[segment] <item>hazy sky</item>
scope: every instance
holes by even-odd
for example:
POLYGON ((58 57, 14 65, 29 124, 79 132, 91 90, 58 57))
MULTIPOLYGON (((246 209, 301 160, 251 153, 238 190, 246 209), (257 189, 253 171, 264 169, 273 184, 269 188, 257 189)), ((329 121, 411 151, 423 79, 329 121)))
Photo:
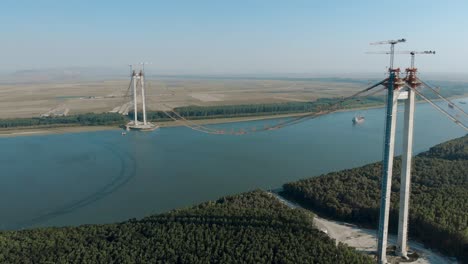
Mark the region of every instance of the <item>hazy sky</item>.
MULTIPOLYGON (((127 1, 111 0, 2 0, 0 4, 0 71, 11 70, 82 66, 125 68, 127 64, 143 61, 152 61, 151 72, 170 73, 213 74, 299 73, 384 72, 388 62, 388 56, 364 54, 365 51, 386 50, 387 46, 370 46, 369 42, 407 37, 408 42, 397 47, 401 50, 436 50, 438 54, 421 56, 415 61, 421 71, 468 73, 468 0, 454 1, 394 1, 392 6, 389 1, 314 1, 234 0, 230 1, 214 0, 161 1, 151 0, 127 1)), ((409 57, 400 55, 396 60, 396 66, 406 67, 409 63, 409 57)))

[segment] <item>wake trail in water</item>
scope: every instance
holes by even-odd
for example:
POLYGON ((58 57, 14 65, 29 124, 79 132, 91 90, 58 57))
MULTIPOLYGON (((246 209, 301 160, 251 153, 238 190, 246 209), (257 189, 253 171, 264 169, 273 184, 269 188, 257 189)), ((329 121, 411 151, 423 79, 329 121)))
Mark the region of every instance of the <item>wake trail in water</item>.
POLYGON ((26 221, 14 225, 9 229, 24 229, 50 220, 56 217, 74 212, 74 211, 94 203, 113 193, 128 183, 136 174, 136 159, 128 153, 118 150, 110 144, 101 144, 102 147, 106 149, 111 153, 115 155, 120 164, 120 170, 116 177, 111 181, 93 193, 80 199, 64 205, 51 211, 45 212, 26 221))

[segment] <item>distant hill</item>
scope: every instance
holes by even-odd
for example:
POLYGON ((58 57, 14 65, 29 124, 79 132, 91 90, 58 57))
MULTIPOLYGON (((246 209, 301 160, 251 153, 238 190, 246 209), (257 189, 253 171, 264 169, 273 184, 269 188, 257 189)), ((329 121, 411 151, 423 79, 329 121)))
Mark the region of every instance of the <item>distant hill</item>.
MULTIPOLYGON (((446 254, 457 256, 468 264, 468 134, 466 136, 434 146, 428 151, 415 156, 412 176, 409 233, 412 237, 420 240, 430 247, 434 247, 446 254)), ((305 206, 334 219, 349 221, 364 225, 377 227, 379 212, 381 177, 381 163, 375 163, 361 167, 327 174, 284 185, 284 194, 305 206)), ((394 175, 392 181, 390 228, 396 232, 398 216, 401 159, 397 158, 394 165, 394 175)))
POLYGON ((314 227, 312 223, 313 216, 305 210, 288 208, 266 192, 256 191, 248 193, 222 198, 214 202, 207 202, 191 208, 176 210, 163 214, 155 215, 139 220, 130 220, 122 223, 102 225, 86 225, 78 227, 46 228, 18 231, 0 232, 0 263, 224 263, 334 263, 374 263, 370 257, 359 253, 343 244, 335 245, 335 241, 314 227))

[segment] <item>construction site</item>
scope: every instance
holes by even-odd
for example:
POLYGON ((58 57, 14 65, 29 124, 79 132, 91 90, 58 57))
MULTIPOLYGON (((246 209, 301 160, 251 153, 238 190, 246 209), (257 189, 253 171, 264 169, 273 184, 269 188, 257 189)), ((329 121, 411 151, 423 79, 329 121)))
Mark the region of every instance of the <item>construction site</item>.
MULTIPOLYGON (((415 65, 415 58, 421 55, 434 55, 435 51, 395 51, 395 45, 406 43, 406 38, 372 43, 372 45, 389 45, 390 51, 374 52, 390 56, 390 60, 386 77, 371 84, 353 79, 323 79, 239 80, 235 79, 228 82, 224 80, 186 80, 160 79, 150 83, 146 80, 145 63, 130 65, 129 81, 117 81, 89 84, 26 84, 22 86, 21 103, 16 102, 8 93, 14 90, 18 92, 17 87, 6 84, 1 91, 3 100, 0 111, 8 117, 57 117, 66 116, 72 113, 95 112, 99 111, 117 113, 126 116, 134 114, 125 126, 126 130, 151 131, 158 129, 160 124, 148 121, 147 114, 148 109, 160 111, 176 123, 198 132, 214 135, 243 135, 282 129, 316 118, 343 110, 344 103, 380 94, 386 97, 385 106, 386 112, 385 121, 381 195, 376 255, 379 263, 392 263, 413 260, 414 251, 408 244, 408 223, 410 208, 410 194, 413 148, 414 115, 417 97, 428 104, 462 129, 468 131, 467 114, 460 106, 438 92, 443 88, 433 86, 419 77, 419 73, 415 65), (189 105, 206 106, 214 105, 271 102, 306 102, 337 96, 339 100, 317 111, 277 120, 271 124, 258 128, 243 128, 239 130, 227 130, 194 122, 176 111, 176 107, 189 105), (398 102, 404 104, 401 180, 399 188, 400 201, 398 219, 398 232, 396 240, 390 246, 388 232, 393 170, 397 123, 398 102), (394 66, 394 54, 403 54, 409 58, 410 66, 403 70, 394 66), (442 107, 420 91, 424 88, 445 103, 447 107, 442 107), (37 97, 35 87, 42 90, 41 96, 37 97), (26 100, 28 92, 31 96, 31 100, 26 100), (11 111, 18 108, 22 111, 11 111), (55 97, 49 98, 52 93, 55 97)), ((354 124, 364 122, 353 119, 354 124)))
MULTIPOLYGON (((416 95, 428 103, 441 113, 466 131, 468 131, 468 125, 463 121, 468 115, 464 110, 448 99, 443 96, 433 87, 422 80, 418 76, 418 70, 415 66, 415 57, 424 54, 435 54, 435 51, 395 51, 395 45, 406 42, 406 38, 372 43, 370 45, 390 45, 390 50, 381 53, 389 55, 390 59, 388 70, 388 77, 364 89, 345 97, 337 103, 331 105, 325 110, 288 119, 260 129, 233 131, 218 130, 214 128, 196 124, 185 118, 173 110, 162 110, 166 115, 177 122, 181 122, 187 127, 199 132, 210 134, 225 134, 240 135, 264 131, 281 129, 285 127, 295 125, 304 121, 337 111, 344 102, 352 100, 357 100, 361 97, 372 95, 384 91, 386 95, 386 111, 384 139, 384 150, 383 155, 381 197, 378 232, 377 237, 377 256, 378 262, 384 264, 410 260, 411 250, 408 245, 408 225, 410 201, 410 189, 412 165, 415 101, 416 95), (387 258, 389 246, 388 239, 390 204, 390 198, 392 186, 392 181, 398 104, 399 100, 404 103, 403 153, 402 158, 399 213, 398 220, 398 233, 396 241, 396 250, 391 253, 389 258, 387 258), (405 69, 406 76, 400 77, 401 69, 394 67, 394 59, 395 53, 410 55, 410 67, 405 69), (445 101, 450 109, 456 109, 457 113, 450 112, 436 104, 420 92, 421 87, 428 89, 438 96, 440 100, 445 101), (379 85, 384 87, 376 89, 379 85)), ((138 101, 136 95, 135 78, 143 76, 142 71, 137 76, 133 70, 131 84, 134 84, 134 104, 136 114, 138 101)), ((144 86, 142 84, 142 106, 143 118, 146 126, 144 86)), ((135 119, 131 125, 139 124, 135 114, 135 119)))

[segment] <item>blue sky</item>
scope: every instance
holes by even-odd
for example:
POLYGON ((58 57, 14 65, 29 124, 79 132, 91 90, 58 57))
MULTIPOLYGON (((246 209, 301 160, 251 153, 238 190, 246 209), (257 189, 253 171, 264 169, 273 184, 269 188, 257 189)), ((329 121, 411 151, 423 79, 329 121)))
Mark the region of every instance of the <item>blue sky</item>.
MULTIPOLYGON (((386 50, 386 46, 369 46, 370 42, 405 37, 409 42, 399 45, 399 50, 437 50, 437 55, 420 56, 416 62, 421 71, 468 73, 468 1, 394 1, 393 6, 387 1, 268 1, 242 0, 230 1, 212 0, 174 1, 62 0, 1 0, 0 19, 0 71, 80 66, 87 67, 126 68, 126 64, 144 61, 152 61, 151 71, 167 74, 228 74, 303 73, 318 74, 323 73, 384 72, 389 60, 385 55, 368 55, 365 51, 386 50)), ((396 66, 406 67, 409 63, 409 57, 400 55, 396 59, 396 66)))

